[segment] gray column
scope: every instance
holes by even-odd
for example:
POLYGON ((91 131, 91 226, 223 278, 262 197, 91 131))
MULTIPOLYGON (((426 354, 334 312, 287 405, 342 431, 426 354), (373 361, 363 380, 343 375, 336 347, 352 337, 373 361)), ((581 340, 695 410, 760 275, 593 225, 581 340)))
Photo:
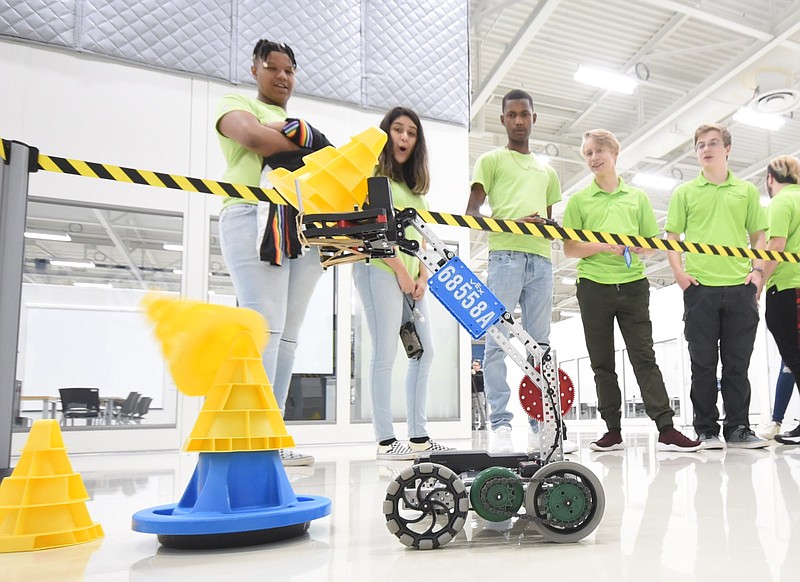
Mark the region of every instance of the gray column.
POLYGON ((13 422, 14 385, 16 378, 17 348, 18 341, 24 249, 24 232, 25 228, 29 171, 35 171, 38 160, 38 150, 18 142, 5 141, 6 161, 0 161, 0 478, 10 474, 11 437, 13 422))

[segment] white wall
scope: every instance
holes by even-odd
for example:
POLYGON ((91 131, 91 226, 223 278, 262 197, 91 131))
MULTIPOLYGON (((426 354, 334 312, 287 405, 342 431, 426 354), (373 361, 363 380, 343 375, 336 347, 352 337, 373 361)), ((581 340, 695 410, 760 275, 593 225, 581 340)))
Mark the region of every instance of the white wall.
MULTIPOLYGON (((0 137, 25 142, 45 154, 219 180, 225 167, 213 129, 216 104, 221 96, 232 91, 254 94, 254 87, 233 87, 227 84, 149 70, 82 55, 0 40, 0 137)), ((183 296, 196 299, 206 298, 208 216, 218 213, 222 199, 210 196, 44 172, 31 176, 30 196, 134 208, 162 209, 185 215, 183 296)), ((462 213, 468 196, 468 129, 423 119, 432 167, 432 189, 428 199, 433 210, 462 213)), ((340 144, 369 125, 377 125, 384 114, 295 96, 288 107, 292 115, 306 118, 325 132, 334 144, 340 144)), ((139 431, 134 444, 129 436, 104 433, 103 442, 84 433, 64 433, 70 450, 156 449, 173 447, 188 434, 196 415, 198 402, 178 397, 178 437, 165 438, 160 431, 139 431)), ((341 380, 336 390, 343 399, 337 403, 337 432, 331 433, 328 427, 299 426, 291 428, 297 442, 340 440, 371 440, 371 426, 348 426, 349 369, 349 323, 340 328, 337 364, 341 380)), ((463 397, 461 421, 441 424, 440 439, 469 433, 469 398, 463 397)), ((463 386, 468 388, 469 339, 462 332, 463 386)), ((349 292, 340 287, 340 322, 349 320, 349 292)), ((15 434, 14 447, 18 451, 22 438, 15 434)))

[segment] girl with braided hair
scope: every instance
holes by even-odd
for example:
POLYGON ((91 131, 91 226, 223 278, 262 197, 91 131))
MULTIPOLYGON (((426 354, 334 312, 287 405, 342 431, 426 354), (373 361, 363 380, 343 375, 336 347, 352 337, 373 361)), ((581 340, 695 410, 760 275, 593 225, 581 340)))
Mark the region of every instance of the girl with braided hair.
MULTIPOLYGON (((314 248, 304 251, 297 238, 294 208, 227 198, 220 216, 220 239, 223 256, 231 275, 239 305, 259 312, 267 319, 270 337, 261 357, 279 407, 284 410, 292 373, 299 332, 314 289, 322 273, 318 251, 314 248), (259 213, 262 217, 263 237, 259 233, 259 213)), ((303 156, 329 144, 324 136, 303 120, 288 118, 286 107, 294 89, 297 64, 293 50, 284 44, 262 39, 254 47, 251 73, 257 84, 256 98, 235 94, 226 95, 219 104, 216 120, 216 131, 227 166, 223 179, 228 182, 255 186, 270 187, 261 183, 262 172, 276 167, 295 169, 301 165, 303 156)), ((313 463, 313 457, 282 449, 281 457, 285 465, 307 465, 313 463)))

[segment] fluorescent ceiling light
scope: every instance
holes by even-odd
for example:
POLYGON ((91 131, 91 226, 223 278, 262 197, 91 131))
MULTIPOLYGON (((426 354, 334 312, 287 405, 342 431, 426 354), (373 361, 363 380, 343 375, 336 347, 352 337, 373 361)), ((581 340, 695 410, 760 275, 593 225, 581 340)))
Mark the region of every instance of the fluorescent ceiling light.
POLYGON ((52 234, 48 233, 28 232, 27 230, 24 234, 24 237, 30 239, 45 240, 54 241, 69 242, 72 240, 70 234, 52 234))
POLYGON ((580 315, 580 312, 576 311, 561 311, 559 312, 561 317, 575 317, 580 315))
POLYGON ((659 175, 642 172, 638 172, 632 180, 632 184, 639 186, 665 190, 671 190, 676 186, 677 182, 676 180, 668 177, 659 175))
POLYGON ((71 268, 81 268, 88 269, 95 268, 95 264, 91 261, 71 260, 51 260, 49 261, 50 265, 71 268))
POLYGON ((733 116, 733 120, 743 124, 752 126, 772 131, 780 129, 785 124, 785 117, 778 115, 758 112, 748 107, 741 107, 733 116))
POLYGON ((183 274, 183 270, 181 269, 174 269, 173 268, 172 273, 177 275, 181 275, 183 274))
POLYGON ((162 246, 164 250, 172 251, 183 252, 184 248, 182 244, 172 244, 166 243, 162 245, 162 246))
POLYGON ((578 69, 573 76, 574 80, 592 86, 603 88, 610 91, 631 95, 639 82, 629 76, 585 65, 580 65, 578 69))
POLYGON ((90 288, 113 288, 113 285, 109 282, 103 283, 81 282, 73 282, 73 286, 79 287, 90 288))
POLYGON ((568 285, 568 286, 577 284, 576 283, 576 279, 571 277, 562 277, 560 282, 564 285, 568 285))

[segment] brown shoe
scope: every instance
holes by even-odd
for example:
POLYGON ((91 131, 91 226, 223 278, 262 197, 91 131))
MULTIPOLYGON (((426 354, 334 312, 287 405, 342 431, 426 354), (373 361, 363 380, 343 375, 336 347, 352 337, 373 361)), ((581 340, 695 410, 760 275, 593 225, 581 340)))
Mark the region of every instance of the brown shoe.
POLYGON ((698 440, 691 440, 673 427, 672 427, 661 432, 656 446, 657 451, 692 452, 699 450, 703 444, 698 440))
POLYGON ((589 444, 590 449, 596 451, 608 451, 621 450, 625 448, 621 435, 621 429, 609 429, 601 438, 589 444))

